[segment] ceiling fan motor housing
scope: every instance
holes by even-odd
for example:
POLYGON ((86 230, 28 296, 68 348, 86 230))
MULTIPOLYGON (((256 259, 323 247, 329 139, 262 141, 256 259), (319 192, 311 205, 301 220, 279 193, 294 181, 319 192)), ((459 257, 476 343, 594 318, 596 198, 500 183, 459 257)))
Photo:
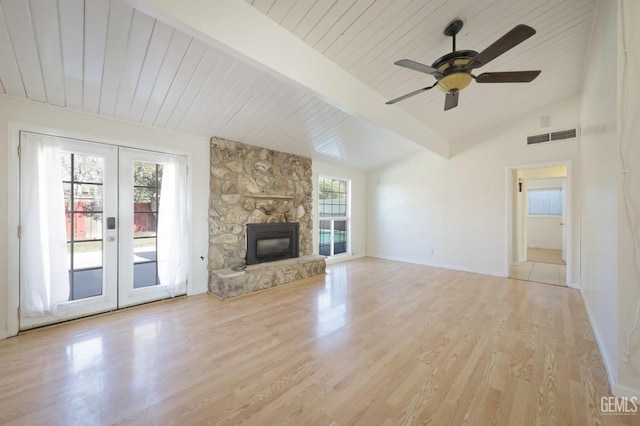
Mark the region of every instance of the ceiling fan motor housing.
POLYGON ((453 90, 460 91, 469 85, 473 79, 470 73, 466 71, 466 67, 474 58, 479 53, 472 50, 460 50, 448 54, 441 57, 434 62, 432 67, 442 72, 443 76, 438 81, 437 85, 443 92, 447 93, 453 90))

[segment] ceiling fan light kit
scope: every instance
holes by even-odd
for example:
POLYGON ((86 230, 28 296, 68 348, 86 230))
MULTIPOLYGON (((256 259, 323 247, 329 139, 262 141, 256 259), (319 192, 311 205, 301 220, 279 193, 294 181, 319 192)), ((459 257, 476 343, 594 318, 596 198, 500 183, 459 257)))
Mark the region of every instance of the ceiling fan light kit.
POLYGON ((446 93, 450 92, 452 90, 461 90, 467 87, 472 81, 472 77, 467 73, 457 72, 445 76, 439 80, 437 85, 439 89, 446 93))
POLYGON ((456 50, 456 36, 463 27, 463 21, 456 19, 446 26, 444 35, 452 37, 453 43, 453 51, 439 58, 430 66, 407 59, 398 60, 393 64, 430 75, 436 78, 436 84, 415 91, 386 102, 386 104, 393 104, 428 90, 436 86, 445 93, 445 111, 456 107, 458 103, 459 92, 465 88, 475 79, 477 83, 525 83, 533 81, 542 71, 490 72, 476 76, 471 73, 473 69, 482 67, 497 57, 534 35, 536 30, 526 25, 519 24, 480 53, 472 50, 456 50))

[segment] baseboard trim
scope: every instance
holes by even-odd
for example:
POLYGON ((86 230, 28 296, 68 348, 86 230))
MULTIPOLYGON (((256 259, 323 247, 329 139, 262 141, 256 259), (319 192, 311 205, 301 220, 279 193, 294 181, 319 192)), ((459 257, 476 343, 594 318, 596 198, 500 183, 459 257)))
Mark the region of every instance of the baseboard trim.
POLYGON ((358 254, 356 255, 352 255, 340 256, 332 258, 327 258, 325 261, 327 265, 330 265, 345 262, 354 260, 368 256, 365 254, 358 254))
POLYGON ((619 398, 623 398, 625 397, 629 399, 634 398, 638 401, 640 401, 640 390, 635 389, 619 384, 613 385, 613 395, 619 398))
POLYGON ((610 361, 608 353, 604 350, 604 346, 603 341, 594 323, 593 318, 593 314, 581 288, 579 288, 580 292, 587 314, 591 328, 593 333, 602 358, 606 373, 608 378, 610 389, 613 395, 618 396, 614 391, 617 386, 616 377, 616 373, 614 368, 610 361))
POLYGON ((381 259, 401 262, 439 268, 459 271, 479 274, 493 276, 497 277, 506 278, 504 271, 493 271, 481 270, 467 267, 463 266, 446 264, 434 262, 433 263, 421 261, 414 260, 410 260, 403 258, 399 258, 391 256, 373 255, 370 254, 367 256, 381 259))

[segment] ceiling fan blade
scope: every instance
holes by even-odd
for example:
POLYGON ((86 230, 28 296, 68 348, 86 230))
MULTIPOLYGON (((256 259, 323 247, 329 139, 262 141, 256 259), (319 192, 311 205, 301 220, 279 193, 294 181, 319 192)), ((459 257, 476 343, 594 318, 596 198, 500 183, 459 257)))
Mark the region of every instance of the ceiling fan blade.
POLYGON ((454 108, 458 106, 459 91, 455 90, 452 90, 446 94, 445 101, 444 110, 446 111, 454 108))
POLYGON ((523 24, 519 24, 477 55, 467 66, 467 70, 482 67, 497 57, 534 35, 536 32, 533 28, 523 24))
POLYGON ((413 92, 404 95, 386 102, 385 104, 390 105, 408 98, 416 95, 425 91, 432 89, 437 83, 437 81, 434 85, 419 89, 413 92))
POLYGON ((438 70, 429 66, 407 59, 402 59, 393 63, 396 65, 416 71, 428 74, 438 78, 442 77, 443 74, 438 70))
POLYGON ((481 74, 476 77, 476 83, 525 83, 533 81, 541 72, 539 69, 535 71, 527 71, 505 72, 489 72, 481 74))

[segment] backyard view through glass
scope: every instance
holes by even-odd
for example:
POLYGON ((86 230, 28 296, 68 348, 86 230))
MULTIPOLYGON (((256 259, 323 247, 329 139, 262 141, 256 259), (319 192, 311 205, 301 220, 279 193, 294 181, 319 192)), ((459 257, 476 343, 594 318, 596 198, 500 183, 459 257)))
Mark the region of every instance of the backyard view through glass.
POLYGON ((157 235, 158 213, 163 166, 160 164, 135 161, 133 166, 134 180, 134 203, 133 207, 134 219, 134 288, 138 288, 159 285, 157 270, 157 235))
POLYGON ((69 300, 76 300, 101 295, 103 291, 103 190, 104 158, 82 154, 62 153, 61 156, 66 224, 67 255, 70 289, 69 300))
MULTIPOLYGON (((103 295, 103 192, 104 159, 100 157, 73 153, 62 153, 61 158, 65 204, 67 247, 67 258, 69 271, 70 289, 69 301, 103 295)), ((134 203, 132 207, 134 218, 134 288, 158 285, 157 264, 157 243, 156 239, 158 212, 162 174, 162 165, 154 163, 134 162, 134 203)))
POLYGON ((349 222, 348 211, 348 181, 340 179, 319 177, 319 255, 331 256, 348 252, 348 226, 349 222))

